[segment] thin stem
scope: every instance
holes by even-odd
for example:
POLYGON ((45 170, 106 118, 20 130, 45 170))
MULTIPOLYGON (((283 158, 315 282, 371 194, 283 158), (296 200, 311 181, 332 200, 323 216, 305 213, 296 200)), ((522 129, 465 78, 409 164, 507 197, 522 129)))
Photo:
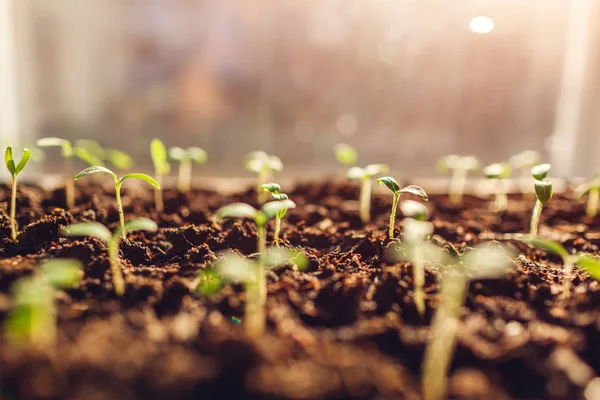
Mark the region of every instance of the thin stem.
POLYGON ((467 172, 464 168, 455 168, 453 171, 450 184, 449 190, 449 194, 451 202, 455 204, 458 204, 462 202, 463 195, 466 182, 466 178, 467 172))
POLYGON ((258 242, 258 249, 259 255, 258 260, 255 266, 255 280, 246 284, 245 324, 246 333, 250 336, 258 336, 264 332, 266 321, 265 306, 267 297, 266 276, 264 270, 264 259, 266 252, 266 226, 262 224, 257 226, 258 242))
POLYGON ((277 217, 276 220, 276 222, 274 234, 274 241, 277 246, 279 246, 279 239, 281 224, 281 218, 277 217))
MULTIPOLYGON (((158 212, 161 213, 164 211, 164 204, 162 190, 160 189, 155 188, 154 197, 155 195, 155 206, 158 212)), ((163 187, 162 180, 162 175, 157 173, 156 174, 156 180, 161 188, 163 187)))
POLYGON ((423 290, 425 278, 424 263, 422 251, 420 244, 416 244, 414 249, 413 272, 414 286, 415 292, 414 294, 415 304, 420 316, 423 317, 425 310, 424 294, 423 290))
POLYGON ((530 236, 535 237, 538 235, 538 231, 541 213, 543 206, 543 204, 538 200, 540 199, 536 199, 536 201, 532 214, 531 222, 530 227, 530 236))
POLYGON ((262 190, 262 185, 268 183, 269 178, 272 176, 269 169, 261 171, 258 175, 257 189, 257 200, 259 205, 261 205, 268 201, 270 193, 262 190))
POLYGON ((571 280, 570 278, 572 271, 574 262, 573 257, 569 256, 569 257, 564 258, 563 263, 564 261, 563 276, 563 297, 566 298, 570 297, 571 280))
MULTIPOLYGON (((122 266, 120 261, 119 252, 119 247, 120 239, 118 236, 113 238, 108 244, 109 261, 112 275, 113 285, 115 292, 116 296, 122 296, 125 291, 125 284, 122 272, 122 266)), ((124 229, 123 234, 124 236, 124 229)))
POLYGON ((399 192, 396 192, 392 195, 394 196, 389 225, 389 238, 392 239, 394 235, 394 228, 396 216, 397 206, 399 200, 400 194, 399 192))
POLYGON ((361 219, 364 224, 368 223, 370 220, 370 213, 372 181, 370 177, 363 179, 361 188, 360 197, 360 215, 361 219))
POLYGON ((17 176, 13 175, 12 183, 11 200, 10 220, 11 226, 11 231, 12 239, 15 243, 17 241, 17 237, 16 216, 16 206, 17 184, 17 176))
POLYGON ((496 185, 496 189, 495 200, 494 211, 499 213, 503 212, 507 209, 508 205, 508 199, 505 187, 505 183, 502 179, 498 179, 496 185))
MULTIPOLYGON (((67 209, 71 209, 74 207, 75 203, 74 183, 74 179, 70 178, 67 178, 65 184, 65 191, 66 203, 67 209)), ((66 160, 67 160, 67 172, 71 177, 71 170, 72 160, 69 156, 66 160)))
POLYGON ((122 240, 126 240, 124 213, 121 198, 120 192, 121 186, 121 182, 116 181, 115 188, 116 198, 119 216, 120 222, 121 232, 121 236, 122 240))
POLYGON ((191 188, 191 183, 192 165, 191 160, 185 158, 181 160, 179 169, 178 180, 178 190, 183 193, 189 192, 191 188))
POLYGON ((595 217, 598 213, 599 204, 600 200, 600 189, 591 189, 588 194, 588 199, 586 208, 586 212, 587 216, 591 218, 595 217))

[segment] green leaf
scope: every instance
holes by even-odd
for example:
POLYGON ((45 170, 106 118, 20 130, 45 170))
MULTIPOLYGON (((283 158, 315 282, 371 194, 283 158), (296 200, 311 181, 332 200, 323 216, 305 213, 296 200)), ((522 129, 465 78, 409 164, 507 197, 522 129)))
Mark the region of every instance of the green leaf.
POLYGON ((168 162, 167 150, 165 146, 161 140, 156 138, 151 140, 150 149, 151 156, 156 172, 160 175, 167 175, 170 171, 170 166, 168 162))
POLYGON ((587 192, 591 190, 592 188, 589 183, 584 183, 577 186, 574 191, 574 197, 578 199, 579 199, 584 196, 587 192))
POLYGON ((265 192, 267 191, 272 193, 274 194, 278 194, 281 190, 281 188, 279 184, 275 183, 266 183, 268 184, 263 184, 261 187, 262 191, 265 192))
POLYGON ((389 167, 385 164, 370 164, 366 166, 364 170, 366 175, 370 177, 385 173, 389 171, 389 167))
POLYGON ((249 153, 244 156, 244 160, 243 162, 246 169, 252 172, 260 173, 267 167, 269 156, 268 154, 262 151, 254 151, 249 153))
POLYGON ((198 164, 204 164, 208 160, 208 156, 206 151, 203 149, 199 147, 192 146, 187 148, 187 153, 189 158, 194 161, 198 164))
POLYGON ((403 222, 403 231, 404 237, 408 240, 412 242, 421 241, 425 240, 428 236, 432 234, 434 230, 434 227, 432 223, 427 221, 422 221, 411 218, 406 218, 403 222))
POLYGON ((346 177, 350 180, 352 180, 363 179, 367 177, 366 173, 364 169, 359 167, 351 167, 347 172, 346 177))
POLYGON ((56 258, 42 261, 39 266, 39 270, 44 279, 52 286, 57 289, 64 288, 72 288, 81 280, 84 274, 82 264, 79 260, 73 259, 62 259, 56 258))
POLYGON ((187 157, 186 151, 183 148, 176 146, 169 148, 169 157, 174 160, 179 161, 181 161, 187 157))
POLYGON ((15 170, 15 175, 18 175, 24 168, 28 162, 31 156, 31 152, 28 148, 24 148, 23 150, 23 154, 20 161, 16 167, 15 170))
POLYGON ((531 168, 531 173, 534 179, 540 181, 546 178, 548 174, 551 169, 551 165, 546 163, 544 164, 540 164, 535 166, 531 168))
POLYGON ((400 204, 400 208, 404 216, 407 217, 413 218, 417 220, 426 220, 428 216, 428 208, 423 204, 416 201, 410 200, 405 200, 400 204))
POLYGON ((14 161, 13 157, 12 146, 7 146, 5 153, 5 163, 7 168, 13 177, 15 176, 15 170, 16 170, 14 161))
POLYGON ((600 280, 600 259, 599 259, 588 254, 582 254, 576 258, 576 262, 579 266, 585 270, 593 279, 600 280))
POLYGON ((387 176, 377 179, 377 184, 380 185, 384 184, 388 189, 394 193, 396 193, 400 190, 399 185, 396 180, 393 177, 387 176))
POLYGON ((85 169, 79 173, 74 177, 74 181, 90 175, 97 173, 106 173, 111 175, 116 182, 118 180, 117 175, 105 167, 101 166, 97 165, 99 166, 91 166, 85 169))
POLYGON ((222 285, 221 279, 218 274, 214 269, 206 269, 199 274, 199 283, 196 289, 196 294, 203 296, 210 296, 216 294, 220 289, 222 285))
POLYGON ((91 139, 80 139, 75 142, 75 148, 79 148, 83 149, 97 159, 103 161, 105 158, 104 150, 102 146, 96 141, 91 139))
POLYGON ((17 305, 36 305, 47 306, 52 301, 54 289, 46 281, 34 275, 19 279, 10 288, 11 295, 14 299, 17 305))
POLYGON ((277 193, 279 194, 272 194, 272 200, 275 201, 287 200, 288 198, 287 194, 281 193, 277 193))
POLYGON ((409 185, 400 190, 399 192, 404 194, 405 193, 409 193, 419 197, 424 201, 428 201, 428 196, 425 190, 418 186, 414 185, 409 185))
POLYGON ((62 229, 62 234, 66 236, 91 236, 99 239, 107 243, 111 240, 112 236, 110 231, 106 227, 100 223, 96 222, 83 222, 69 225, 62 229))
POLYGON ((37 146, 42 147, 61 147, 62 155, 66 158, 70 158, 73 154, 73 149, 71 144, 68 140, 60 138, 54 137, 45 137, 47 138, 42 138, 37 141, 37 146))
POLYGON ((274 268, 286 265, 295 265, 300 271, 305 270, 308 266, 308 261, 303 252, 296 250, 292 250, 280 247, 271 247, 267 249, 264 259, 264 264, 266 268, 274 268))
POLYGON ((555 254, 560 256, 565 262, 569 256, 568 251, 560 244, 554 241, 537 237, 526 236, 517 240, 521 241, 521 242, 555 254))
POLYGON ((255 268, 257 267, 255 263, 234 253, 226 253, 221 260, 220 260, 214 265, 214 269, 227 280, 233 282, 252 282, 256 280, 255 268))
POLYGON ((358 159, 358 152, 352 147, 347 144, 343 143, 339 143, 334 146, 335 157, 338 163, 345 165, 351 165, 356 163, 358 159))
POLYGON ((291 200, 287 200, 273 201, 266 203, 262 206, 261 211, 268 219, 272 219, 276 217, 279 212, 293 208, 296 208, 296 204, 291 200))
POLYGON ((276 156, 272 155, 270 155, 268 160, 267 165, 270 170, 279 172, 283 170, 283 164, 280 158, 276 156))
POLYGON ((138 231, 158 231, 158 226, 155 221, 147 218, 138 218, 125 222, 125 232, 138 231))
POLYGON ((131 173, 123 175, 120 179, 119 177, 118 181, 120 183, 127 179, 137 179, 142 180, 148 183, 157 189, 161 188, 159 183, 153 178, 148 175, 141 173, 131 173))
POLYGON ((123 170, 129 169, 133 163, 132 157, 126 153, 122 151, 117 149, 107 148, 105 150, 106 158, 112 165, 118 169, 123 170))
POLYGON ((509 163, 494 163, 485 167, 483 170, 484 175, 489 179, 504 179, 510 177, 512 171, 511 167, 509 163))
POLYGON ((551 199, 553 194, 553 190, 552 183, 548 181, 543 181, 535 181, 535 184, 534 184, 536 196, 541 203, 545 204, 551 199))
POLYGON ((78 158, 91 166, 95 166, 98 165, 102 166, 104 165, 103 160, 98 157, 86 149, 80 147, 76 147, 73 151, 74 155, 78 158))
POLYGON ((478 169, 479 167, 479 162, 477 158, 473 156, 468 155, 466 156, 460 157, 460 161, 459 166, 462 169, 468 171, 473 171, 478 169))
POLYGON ((228 218, 254 218, 258 212, 255 208, 245 203, 234 203, 229 205, 220 208, 216 213, 216 217, 219 219, 228 218))

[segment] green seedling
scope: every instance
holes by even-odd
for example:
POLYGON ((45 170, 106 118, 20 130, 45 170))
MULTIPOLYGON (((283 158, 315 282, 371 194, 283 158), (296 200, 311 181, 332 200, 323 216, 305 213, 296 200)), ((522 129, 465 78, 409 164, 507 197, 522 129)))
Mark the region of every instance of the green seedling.
POLYGON ((62 156, 65 158, 67 164, 66 169, 69 179, 65 179, 65 188, 66 204, 69 209, 74 207, 75 203, 74 184, 74 180, 70 179, 72 171, 72 159, 74 155, 74 150, 70 141, 55 137, 45 137, 47 138, 42 138, 37 141, 37 145, 40 147, 60 147, 62 156))
POLYGON ((393 201, 389 224, 389 229, 388 233, 391 240, 394 235, 394 228, 396 216, 396 212, 399 199, 401 194, 405 193, 409 193, 417 196, 421 198, 422 200, 427 201, 428 197, 425 191, 421 187, 414 185, 410 185, 405 187, 401 189, 400 188, 396 180, 392 177, 388 176, 377 179, 377 184, 380 185, 384 184, 393 194, 393 201))
POLYGON ((512 169, 509 163, 494 163, 487 166, 482 170, 486 178, 494 182, 495 186, 494 193, 495 198, 494 203, 494 211, 500 213, 506 211, 508 204, 508 199, 506 189, 506 184, 505 179, 511 177, 512 169))
POLYGON ((66 236, 87 236, 94 237, 106 243, 107 247, 114 291, 117 296, 122 296, 125 291, 125 284, 122 272, 122 267, 119 255, 119 247, 121 240, 126 240, 126 234, 133 231, 155 231, 159 228, 154 221, 146 218, 140 218, 129 221, 122 226, 117 228, 113 234, 103 225, 97 222, 88 222, 73 224, 66 227, 62 230, 62 234, 66 236))
POLYGON ((257 188, 258 204, 262 204, 268 201, 268 194, 262 191, 262 185, 263 185, 273 180, 273 172, 279 172, 283 170, 283 165, 280 159, 276 156, 268 154, 262 151, 254 151, 247 154, 244 158, 244 165, 246 169, 257 174, 258 175, 257 188))
POLYGON ((551 164, 542 164, 535 166, 531 169, 531 173, 534 179, 534 185, 536 197, 536 201, 534 207, 530 224, 530 231, 529 236, 536 237, 538 233, 540 218, 543 207, 551 198, 553 194, 553 190, 552 183, 546 180, 545 180, 551 168, 551 164))
POLYGON ((207 152, 201 148, 192 146, 192 147, 183 148, 179 147, 172 147, 169 151, 170 158, 179 162, 179 169, 177 187, 181 193, 189 192, 191 187, 192 167, 193 162, 200 165, 206 163, 207 159, 207 152))
POLYGON ((369 164, 365 168, 355 167, 350 168, 347 173, 347 178, 351 180, 361 180, 361 187, 359 203, 360 205, 360 215, 362 222, 366 224, 370 221, 371 195, 372 187, 372 178, 378 175, 388 172, 390 168, 385 164, 369 164))
POLYGON ((158 182, 159 187, 155 192, 155 206, 158 212, 164 212, 164 204, 162 192, 163 191, 159 190, 162 185, 163 177, 169 174, 170 170, 170 165, 168 161, 168 157, 167 150, 163 142, 156 138, 151 140, 150 149, 151 157, 154 165, 156 182, 158 182))
POLYGON ((70 259, 49 259, 41 263, 31 276, 25 277, 18 280, 12 285, 11 290, 13 305, 4 324, 7 340, 14 346, 35 346, 41 349, 47 349, 55 344, 56 340, 57 313, 54 301, 56 290, 74 287, 83 277, 82 265, 79 261, 70 259))
POLYGON ((452 154, 440 159, 437 164, 437 168, 442 172, 452 171, 452 174, 449 186, 449 196, 451 201, 455 204, 459 204, 462 200, 466 184, 468 172, 477 170, 479 167, 479 161, 473 156, 461 156, 452 154))
POLYGON ((575 197, 581 198, 587 193, 588 197, 586 207, 586 215, 591 218, 597 216, 599 207, 600 199, 600 172, 598 172, 593 180, 587 183, 582 184, 575 189, 575 197))
POLYGON ((124 151, 112 148, 104 148, 104 160, 109 162, 111 164, 116 168, 120 170, 126 170, 130 168, 133 164, 133 158, 128 154, 124 151))
POLYGON ((253 337, 259 336, 265 331, 266 321, 265 305, 267 298, 267 285, 266 272, 280 266, 293 265, 300 270, 306 269, 308 261, 301 251, 278 248, 269 248, 254 261, 232 253, 227 253, 210 269, 201 274, 197 292, 203 295, 212 293, 218 290, 222 280, 244 284, 246 300, 243 324, 247 335, 253 337))
POLYGON ((526 150, 515 155, 510 158, 509 163, 516 169, 520 170, 520 175, 521 189, 524 193, 531 194, 531 190, 529 180, 529 176, 531 168, 541 163, 542 159, 541 155, 537 152, 533 150, 526 150))
POLYGON ((101 145, 97 142, 93 140, 89 139, 81 139, 75 141, 73 147, 74 155, 84 162, 88 164, 89 166, 100 165, 104 166, 105 154, 104 150, 101 145))
MULTIPOLYGON (((275 183, 270 183, 262 185, 262 191, 270 192, 273 201, 277 201, 288 200, 287 194, 280 192, 281 188, 279 184, 275 183)), ((274 241, 276 245, 279 245, 279 237, 281 226, 281 219, 285 216, 287 212, 287 208, 280 210, 276 214, 276 225, 274 233, 274 241)))
POLYGON ((577 265, 584 269, 595 279, 600 279, 600 259, 595 258, 586 253, 582 252, 571 254, 560 244, 554 241, 535 237, 526 237, 519 239, 522 242, 554 254, 560 256, 563 262, 563 296, 566 298, 570 296, 571 281, 571 277, 573 266, 577 265))
POLYGON ((112 176, 115 186, 115 193, 119 216, 122 236, 122 239, 125 239, 125 226, 124 213, 120 193, 122 184, 125 180, 130 178, 142 180, 148 183, 158 190, 160 190, 160 184, 150 176, 142 173, 130 173, 119 177, 114 173, 108 169, 102 166, 93 166, 85 169, 76 175, 74 179, 77 180, 96 173, 106 173, 112 176))
POLYGON ((18 176, 26 166, 31 156, 30 150, 26 148, 23 150, 23 154, 17 165, 14 161, 12 146, 7 146, 5 153, 5 164, 12 177, 11 205, 10 212, 11 235, 13 242, 17 240, 18 233, 16 223, 16 205, 17 183, 18 176))
POLYGON ((358 160, 358 153, 356 149, 349 145, 344 143, 339 143, 334 146, 334 151, 336 160, 340 165, 345 166, 350 166, 356 164, 358 160))

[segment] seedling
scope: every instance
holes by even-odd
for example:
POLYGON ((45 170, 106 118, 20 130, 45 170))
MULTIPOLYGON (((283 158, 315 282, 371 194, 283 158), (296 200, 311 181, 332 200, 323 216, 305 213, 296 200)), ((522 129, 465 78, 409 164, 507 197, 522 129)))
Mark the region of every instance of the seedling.
POLYGON ((575 196, 579 198, 583 197, 587 193, 588 197, 586 207, 586 215, 591 218, 595 217, 598 213, 599 206, 600 200, 600 172, 598 172, 594 179, 577 187, 575 191, 575 196))
POLYGON ((384 184, 393 194, 393 203, 391 212, 390 216, 389 227, 389 238, 392 239, 394 234, 394 227, 398 202, 401 194, 404 193, 410 193, 415 195, 421 197, 422 200, 427 201, 428 197, 425 191, 421 187, 414 185, 410 185, 405 187, 401 189, 400 188, 396 180, 393 177, 388 176, 377 179, 377 184, 379 185, 384 184))
POLYGON ((509 163, 516 169, 520 169, 520 178, 522 189, 522 191, 529 194, 531 191, 529 184, 529 176, 531 168, 541 163, 542 159, 541 155, 537 152, 532 150, 526 150, 515 155, 510 158, 509 163))
POLYGON ((450 200, 455 204, 459 204, 462 200, 467 179, 468 172, 477 170, 479 167, 479 161, 473 156, 461 156, 452 154, 440 159, 437 164, 438 169, 443 172, 452 171, 452 174, 449 186, 449 192, 450 200))
POLYGON ((119 216, 122 238, 124 241, 125 237, 125 228, 124 213, 120 193, 121 187, 124 181, 131 178, 142 180, 150 184, 158 190, 160 190, 160 184, 150 176, 142 173, 130 173, 119 177, 114 173, 108 169, 102 166, 93 166, 85 169, 76 175, 74 181, 96 173, 106 173, 112 176, 115 186, 115 193, 119 216))
POLYGON ((170 165, 168 161, 168 157, 166 148, 162 141, 156 138, 151 140, 150 149, 151 157, 154 165, 156 182, 158 182, 158 187, 155 191, 155 206, 158 212, 164 212, 164 204, 162 192, 163 191, 159 190, 162 185, 163 177, 169 174, 170 170, 170 165))
MULTIPOLYGON (((40 147, 60 147, 62 155, 66 161, 66 170, 68 175, 70 176, 72 168, 72 158, 74 155, 74 151, 70 141, 55 137, 47 137, 38 140, 36 144, 40 147)), ((65 192, 67 209, 73 208, 75 203, 74 184, 74 180, 70 179, 65 179, 65 192)))
POLYGON ((113 234, 103 225, 97 222, 88 222, 73 224, 66 227, 62 230, 63 235, 70 236, 89 236, 94 237, 106 243, 107 247, 114 289, 117 296, 122 296, 125 291, 125 283, 123 278, 121 261, 119 255, 119 247, 121 240, 126 240, 126 234, 133 231, 155 231, 159 228, 154 221, 146 218, 140 218, 129 221, 122 226, 116 229, 113 234))
POLYGON ((123 151, 117 149, 111 148, 104 148, 104 160, 109 162, 116 168, 120 170, 126 170, 130 168, 133 164, 133 160, 131 156, 123 151))
POLYGON ((14 304, 7 317, 4 327, 8 341, 14 345, 28 345, 37 346, 41 349, 46 349, 55 344, 56 338, 57 313, 54 301, 56 289, 65 289, 74 287, 83 277, 82 265, 79 261, 70 259, 49 259, 41 263, 31 276, 25 277, 16 281, 11 288, 11 292, 14 304))
POLYGON ((299 251, 280 248, 270 248, 254 261, 232 253, 227 253, 212 268, 201 274, 197 292, 203 295, 213 293, 221 286, 221 280, 244 283, 246 299, 243 323, 247 335, 254 337, 261 335, 265 331, 266 319, 265 306, 267 298, 267 284, 266 275, 267 271, 282 266, 291 264, 300 270, 306 269, 308 263, 306 257, 299 251))
POLYGON ((13 155, 12 146, 7 146, 5 153, 5 164, 12 177, 11 207, 10 212, 11 235, 13 242, 17 240, 18 233, 16 225, 16 205, 17 183, 17 179, 19 174, 26 166, 31 156, 30 150, 26 148, 23 150, 23 154, 18 164, 16 164, 13 155))
POLYGON ((574 254, 570 254, 561 244, 554 241, 535 237, 527 237, 519 239, 520 241, 546 251, 560 256, 563 262, 563 296, 566 298, 570 296, 571 276, 573 266, 578 265, 587 271, 590 275, 596 279, 600 279, 600 260, 592 257, 589 254, 581 252, 574 254))
POLYGON ((262 191, 262 185, 263 185, 273 180, 273 172, 279 172, 283 170, 283 165, 280 159, 276 156, 268 154, 262 151, 254 151, 247 154, 244 158, 244 165, 246 169, 257 174, 258 175, 257 188, 258 204, 262 204, 268 200, 267 193, 262 191))
POLYGON ((91 166, 98 165, 104 166, 105 154, 104 150, 101 145, 97 142, 93 140, 89 139, 81 139, 75 141, 73 148, 74 148, 74 155, 86 163, 91 166))
POLYGON ((495 197, 494 204, 494 211, 501 213, 507 209, 508 203, 508 199, 506 191, 506 185, 505 180, 511 176, 512 170, 510 163, 494 163, 487 166, 482 170, 487 179, 494 181, 495 185, 494 193, 495 197))
POLYGON ((335 157, 338 163, 343 166, 350 166, 355 164, 358 160, 358 153, 356 149, 349 145, 344 143, 339 143, 334 146, 335 157))
POLYGON ((542 164, 535 166, 531 169, 531 173, 534 179, 534 183, 536 198, 536 200, 532 215, 530 226, 530 236, 535 237, 538 235, 538 231, 541 213, 544 205, 551 199, 553 192, 552 183, 546 180, 545 180, 551 168, 551 164, 542 164))
POLYGON ((369 164, 365 168, 355 167, 350 168, 347 173, 347 178, 351 180, 361 180, 361 187, 359 203, 360 205, 360 215, 362 222, 366 224, 370 221, 371 193, 372 189, 372 178, 378 175, 388 172, 389 168, 386 164, 369 164))
MULTIPOLYGON (((273 201, 277 201, 288 200, 288 195, 280 192, 281 188, 279 184, 275 183, 270 183, 262 185, 262 190, 265 191, 270 192, 273 201)), ((276 214, 276 225, 274 233, 274 241, 276 245, 279 245, 279 237, 281 226, 281 219, 285 216, 287 212, 287 208, 280 210, 276 214)))
POLYGON ((169 151, 170 158, 180 162, 177 187, 179 191, 184 193, 189 191, 191 187, 192 165, 192 161, 199 165, 204 164, 207 160, 207 152, 201 148, 192 146, 192 147, 183 148, 179 147, 172 147, 169 151))

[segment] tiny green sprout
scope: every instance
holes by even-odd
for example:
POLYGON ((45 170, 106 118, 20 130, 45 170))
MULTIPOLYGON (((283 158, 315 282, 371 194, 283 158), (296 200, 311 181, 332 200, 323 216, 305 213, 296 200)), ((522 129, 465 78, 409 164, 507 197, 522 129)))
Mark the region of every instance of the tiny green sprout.
POLYGON ((550 164, 542 164, 535 166, 531 169, 531 173, 534 179, 534 185, 536 197, 535 205, 532 214, 530 225, 530 231, 529 236, 536 237, 538 233, 540 218, 543 207, 551 198, 553 194, 553 190, 552 183, 544 179, 546 178, 551 168, 550 164))
POLYGON ((345 166, 350 166, 356 164, 358 157, 358 153, 356 149, 349 145, 344 143, 337 143, 334 147, 335 158, 340 165, 345 166))
POLYGON ((385 164, 369 164, 365 168, 355 167, 350 168, 347 173, 347 178, 350 180, 361 180, 361 189, 359 202, 360 206, 360 214, 362 222, 366 224, 370 221, 371 196, 372 186, 372 178, 378 175, 388 172, 390 168, 385 164))
MULTIPOLYGON (((71 142, 65 139, 54 137, 45 137, 47 138, 42 138, 37 141, 37 146, 42 147, 60 147, 62 155, 65 159, 67 164, 66 167, 66 175, 71 176, 72 170, 72 159, 75 154, 71 142)), ((75 203, 74 184, 74 180, 70 179, 65 179, 65 188, 66 204, 69 209, 73 208, 75 203)))
POLYGON ((83 271, 81 263, 77 260, 69 259, 49 259, 41 262, 38 268, 34 271, 33 275, 19 279, 11 286, 11 292, 14 304, 8 315, 4 325, 7 339, 11 344, 20 346, 25 345, 38 347, 42 349, 46 349, 54 345, 56 341, 56 334, 57 316, 56 307, 54 303, 56 289, 65 289, 74 287, 83 278, 83 271))
POLYGON ((595 279, 599 279, 600 267, 600 260, 591 256, 587 253, 581 252, 574 254, 570 254, 560 243, 550 240, 532 236, 519 239, 521 242, 560 256, 563 262, 563 296, 566 298, 570 296, 571 278, 572 269, 574 265, 578 265, 584 269, 595 279))
MULTIPOLYGON (((170 170, 170 166, 168 159, 167 149, 161 140, 154 138, 150 144, 150 153, 154 165, 156 182, 158 182, 158 187, 162 186, 163 177, 169 174, 170 170)), ((158 212, 164 212, 164 204, 162 192, 161 190, 155 190, 155 206, 158 212)))
MULTIPOLYGON (((284 193, 280 193, 281 188, 279 184, 275 183, 262 184, 262 191, 270 192, 272 197, 272 201, 277 201, 288 200, 288 196, 284 193)), ((274 241, 276 245, 279 245, 279 237, 281 226, 281 219, 285 216, 287 212, 287 208, 276 213, 276 225, 274 233, 274 241)))
POLYGON ((133 164, 133 159, 130 155, 123 151, 118 149, 110 148, 104 148, 104 159, 112 164, 112 165, 119 170, 126 170, 130 168, 133 164))
POLYGON ((388 229, 389 238, 392 239, 394 234, 394 227, 398 202, 401 194, 408 193, 421 197, 422 200, 427 201, 428 197, 425 191, 421 187, 414 185, 410 185, 400 189, 399 185, 393 177, 387 176, 377 179, 377 184, 380 185, 384 184, 393 194, 393 201, 389 224, 389 231, 388 229))
POLYGON ((442 158, 437 163, 437 168, 442 172, 452 171, 452 174, 449 186, 449 194, 451 201, 455 204, 459 204, 462 200, 466 184, 468 172, 477 170, 479 167, 479 161, 473 155, 461 156, 452 154, 442 158))
POLYGON ((186 148, 178 147, 172 147, 169 151, 170 158, 180 162, 179 169, 177 187, 180 192, 184 193, 189 191, 191 187, 192 167, 192 161, 200 165, 206 163, 208 157, 206 151, 198 147, 191 146, 186 148))
POLYGON ((124 213, 122 204, 120 190, 121 192, 121 187, 124 181, 131 178, 142 180, 148 183, 158 190, 160 190, 160 184, 150 176, 142 173, 129 173, 119 177, 114 173, 108 169, 102 166, 92 166, 85 169, 76 175, 74 181, 96 173, 106 173, 112 176, 115 186, 115 193, 119 216, 122 235, 122 239, 125 239, 125 228, 124 213))
POLYGON ((262 191, 262 185, 273 179, 273 172, 279 172, 283 170, 283 165, 281 160, 276 156, 268 154, 262 151, 254 151, 247 154, 244 158, 244 165, 247 170, 255 173, 258 175, 257 190, 258 201, 260 205, 268 200, 267 193, 262 191))
POLYGON ((17 165, 14 161, 12 146, 7 146, 5 153, 5 164, 12 177, 11 207, 10 212, 11 235, 13 242, 17 240, 18 233, 16 223, 16 205, 17 183, 17 179, 19 174, 25 167, 31 156, 31 152, 28 148, 23 149, 23 154, 17 165))
POLYGON ((574 193, 576 198, 581 198, 587 193, 588 197, 586 207, 586 215, 591 218, 595 217, 598 213, 599 206, 600 200, 600 171, 592 181, 584 183, 576 188, 574 193))
POLYGON ((66 236, 89 236, 94 237, 106 243, 107 247, 114 291, 117 296, 122 296, 125 291, 125 284, 122 272, 122 267, 119 255, 119 247, 121 240, 125 240, 127 233, 134 231, 155 231, 159 228, 154 221, 146 218, 141 218, 132 220, 126 222, 123 227, 119 227, 112 233, 103 225, 97 222, 90 222, 78 223, 69 225, 62 230, 62 234, 66 236))
POLYGON ((487 166, 482 170, 487 179, 494 181, 495 185, 494 193, 495 197, 494 204, 494 211, 500 213, 506 211, 508 204, 508 199, 506 191, 506 186, 505 179, 509 178, 512 173, 512 169, 509 163, 504 162, 502 163, 494 163, 487 166))
POLYGON ((94 140, 88 139, 80 139, 75 141, 73 147, 74 155, 84 162, 88 164, 89 166, 100 165, 104 166, 105 155, 105 151, 99 143, 94 140))
POLYGON ((221 279, 226 281, 244 284, 246 299, 243 323, 247 335, 253 337, 259 336, 264 332, 266 324, 265 306, 267 298, 267 283, 266 274, 268 270, 287 265, 292 265, 302 271, 308 266, 308 262, 302 251, 279 248, 269 248, 256 262, 232 253, 227 253, 210 269, 201 274, 197 292, 202 295, 214 293, 221 285, 221 279))

